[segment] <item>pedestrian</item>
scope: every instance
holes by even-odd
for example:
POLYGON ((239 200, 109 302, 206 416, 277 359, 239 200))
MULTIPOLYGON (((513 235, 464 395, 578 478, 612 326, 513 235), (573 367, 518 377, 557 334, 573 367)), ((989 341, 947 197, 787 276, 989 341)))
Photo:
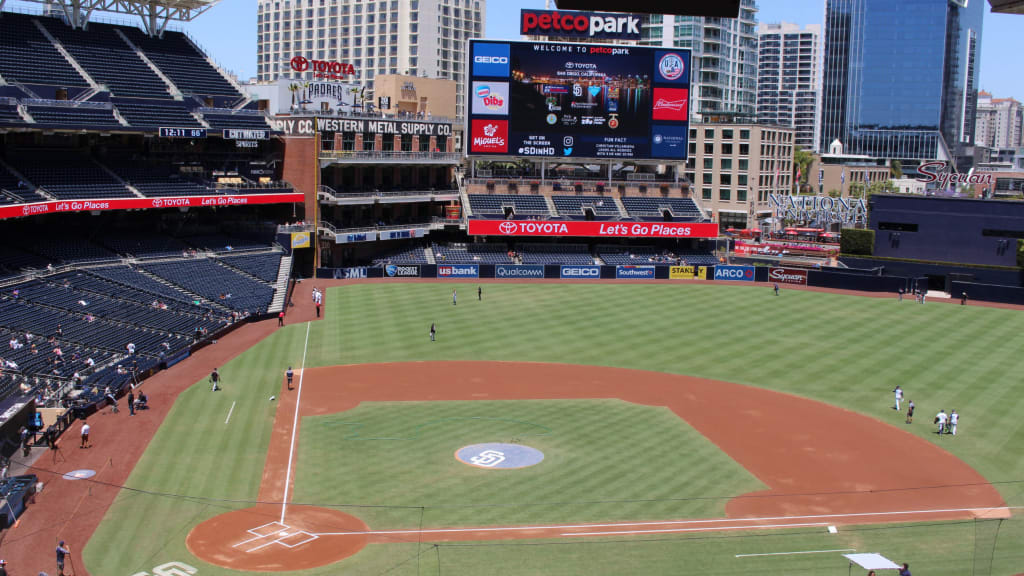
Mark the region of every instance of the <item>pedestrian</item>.
POLYGON ((457 290, 453 290, 452 297, 452 299, 453 305, 457 305, 457 290))
POLYGON ((964 291, 961 296, 961 304, 962 306, 966 305, 967 299, 968 298, 966 292, 964 291))
POLYGON ((135 412, 135 406, 134 408, 135 398, 134 391, 130 390, 127 397, 127 400, 130 413, 130 416, 134 416, 135 412))
POLYGON ((900 403, 903 398, 903 392, 900 386, 898 384, 893 391, 895 398, 895 404, 894 409, 898 411, 900 410, 900 403))
POLYGON ((903 298, 903 295, 904 291, 902 287, 898 289, 898 301, 901 302, 902 302, 903 298))
POLYGON ((775 283, 773 288, 775 296, 777 296, 779 295, 779 291, 780 289, 778 283, 775 283))
POLYGON ((436 335, 436 328, 434 323, 432 323, 430 327, 429 336, 430 334, 430 339, 432 342, 435 341, 436 335))
POLYGON ((284 311, 281 311, 278 316, 278 326, 280 327, 284 326, 284 319, 285 315, 284 311))
POLYGON ((480 286, 478 286, 478 301, 482 301, 482 287, 480 286))
POLYGON ((959 414, 955 409, 951 411, 949 419, 949 434, 956 435, 957 431, 957 427, 959 418, 959 414))
POLYGON ((83 422, 81 433, 81 441, 80 448, 86 448, 90 447, 90 443, 89 436, 91 429, 90 425, 84 421, 83 422))
POLYGON ((909 399, 908 406, 908 410, 906 418, 906 424, 912 424, 914 411, 915 409, 915 405, 913 401, 909 399))
POLYGON ((898 576, 912 576, 909 568, 909 564, 907 563, 903 563, 901 568, 898 574, 898 576))
POLYGON ((22 428, 21 439, 22 446, 23 452, 23 457, 28 458, 31 453, 31 437, 29 432, 27 428, 22 428))
POLYGON ((947 416, 943 409, 935 416, 934 422, 938 427, 937 433, 941 435, 946 431, 947 416))
POLYGON ((213 368, 215 369, 212 371, 209 379, 212 385, 211 391, 219 391, 220 389, 219 384, 220 380, 220 376, 217 368, 213 368))
POLYGON ((64 576, 64 569, 65 559, 66 555, 70 553, 70 550, 65 546, 65 541, 61 540, 58 545, 56 549, 56 556, 57 564, 60 576, 64 576))
POLYGON ((291 366, 289 366, 286 372, 287 386, 288 390, 292 390, 293 378, 293 374, 294 376, 293 370, 291 366))

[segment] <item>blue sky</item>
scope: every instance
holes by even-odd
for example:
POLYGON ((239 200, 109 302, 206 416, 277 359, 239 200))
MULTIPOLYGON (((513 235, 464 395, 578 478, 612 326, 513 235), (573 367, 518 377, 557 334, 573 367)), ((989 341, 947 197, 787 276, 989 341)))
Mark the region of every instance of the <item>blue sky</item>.
MULTIPOLYGON (((222 0, 219 4, 193 22, 183 27, 221 65, 234 72, 243 80, 255 75, 256 0, 222 0)), ((1014 97, 1024 102, 1024 69, 1019 60, 1019 41, 1016 35, 1024 31, 1024 16, 991 14, 986 0, 986 14, 983 31, 980 87, 999 97, 1014 97)), ((765 22, 787 21, 803 25, 823 22, 824 0, 758 0, 759 11, 758 20, 765 22)), ((487 8, 486 36, 493 38, 518 38, 518 21, 520 8, 544 8, 544 0, 489 0, 487 8)), ((8 6, 25 3, 15 0, 8 2, 8 6)))

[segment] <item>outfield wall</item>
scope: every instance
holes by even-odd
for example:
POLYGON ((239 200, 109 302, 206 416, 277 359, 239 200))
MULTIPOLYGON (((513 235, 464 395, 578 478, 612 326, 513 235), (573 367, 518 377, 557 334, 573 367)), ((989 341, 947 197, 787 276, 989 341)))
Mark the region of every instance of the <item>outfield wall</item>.
MULTIPOLYGON (((694 266, 644 265, 624 266, 590 265, 436 264, 411 264, 380 267, 320 268, 317 272, 317 278, 346 279, 380 278, 409 279, 415 278, 464 281, 478 279, 519 280, 563 280, 569 282, 576 280, 707 280, 794 285, 872 292, 896 292, 901 288, 906 291, 913 289, 921 281, 912 277, 880 275, 873 271, 832 268, 809 269, 803 268, 736 265, 694 266)), ((978 299, 984 299, 980 290, 978 299)))

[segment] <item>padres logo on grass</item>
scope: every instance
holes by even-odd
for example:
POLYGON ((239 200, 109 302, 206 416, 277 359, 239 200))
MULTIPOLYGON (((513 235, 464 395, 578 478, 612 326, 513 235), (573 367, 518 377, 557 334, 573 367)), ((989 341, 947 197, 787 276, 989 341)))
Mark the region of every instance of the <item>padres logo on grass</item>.
POLYGON ((499 443, 483 443, 464 447, 455 452, 456 459, 470 466, 487 469, 513 469, 529 467, 540 463, 544 458, 543 452, 532 447, 515 444, 499 443))

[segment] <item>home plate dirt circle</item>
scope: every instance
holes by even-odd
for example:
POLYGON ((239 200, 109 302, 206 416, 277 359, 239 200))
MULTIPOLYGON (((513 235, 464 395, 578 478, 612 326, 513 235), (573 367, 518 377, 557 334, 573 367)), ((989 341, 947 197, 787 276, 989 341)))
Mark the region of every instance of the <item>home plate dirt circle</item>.
POLYGON ((359 552, 367 542, 367 526, 358 518, 337 510, 310 506, 290 505, 282 524, 280 505, 260 505, 218 515, 196 526, 185 539, 190 552, 205 562, 229 569, 259 572, 297 571, 320 567, 342 560, 359 552))

